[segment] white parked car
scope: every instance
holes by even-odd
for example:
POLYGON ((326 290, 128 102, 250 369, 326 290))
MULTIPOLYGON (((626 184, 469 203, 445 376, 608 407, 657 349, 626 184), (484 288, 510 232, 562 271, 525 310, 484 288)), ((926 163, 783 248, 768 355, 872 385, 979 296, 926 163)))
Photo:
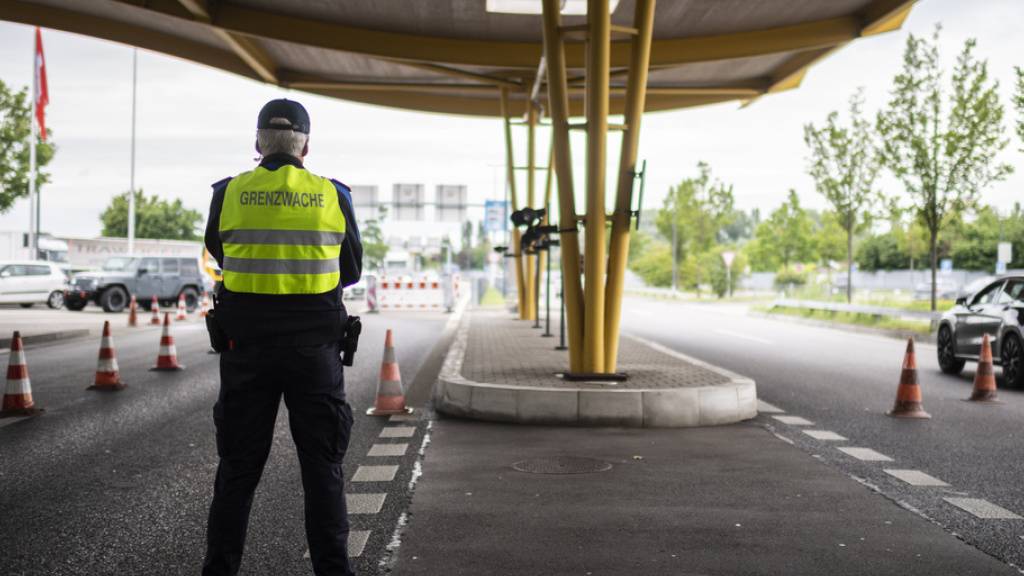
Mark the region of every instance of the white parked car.
POLYGON ((0 303, 16 303, 27 309, 36 303, 45 303, 51 308, 57 309, 64 306, 64 292, 68 278, 57 263, 42 261, 0 261, 0 303))

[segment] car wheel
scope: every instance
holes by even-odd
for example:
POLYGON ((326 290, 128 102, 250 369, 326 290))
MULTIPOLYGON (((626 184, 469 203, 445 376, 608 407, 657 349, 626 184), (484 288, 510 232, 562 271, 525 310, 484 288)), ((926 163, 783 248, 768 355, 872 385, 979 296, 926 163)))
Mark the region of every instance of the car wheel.
POLYGON ((104 311, 110 313, 118 313, 124 310, 128 303, 129 298, 127 292, 122 288, 118 286, 113 286, 104 291, 100 299, 100 303, 104 311))
POLYGON ((47 304, 49 308, 54 309, 61 309, 64 305, 64 295, 62 291, 52 291, 47 300, 47 304))
POLYGON ((33 307, 34 304, 32 303, 20 303, 19 306, 26 309, 33 307))
POLYGON ((965 364, 965 360, 957 358, 955 354, 955 346, 953 333, 949 326, 943 325, 939 331, 937 341, 937 353, 939 366, 943 373, 954 375, 960 374, 963 369, 965 364))
POLYGON ((199 304, 199 296, 197 291, 193 288, 189 287, 182 290, 180 295, 184 296, 186 309, 190 313, 194 312, 197 308, 199 304))
POLYGON ((80 311, 84 309, 86 305, 86 302, 66 302, 65 305, 66 309, 72 311, 80 311))
POLYGON ((1020 338, 1012 334, 1005 335, 1001 347, 1001 357, 1003 370, 1004 384, 1009 387, 1020 388, 1024 387, 1024 345, 1022 345, 1020 338))

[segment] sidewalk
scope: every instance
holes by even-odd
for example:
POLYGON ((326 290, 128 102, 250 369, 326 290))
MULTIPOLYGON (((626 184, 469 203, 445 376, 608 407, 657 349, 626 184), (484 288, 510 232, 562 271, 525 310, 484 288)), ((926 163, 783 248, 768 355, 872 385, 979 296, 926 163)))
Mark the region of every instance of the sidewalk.
POLYGON ((397 575, 617 575, 855 575, 1018 574, 1015 570, 955 538, 938 527, 782 441, 754 423, 708 428, 672 429, 552 428, 443 419, 435 422, 394 569, 397 575), (611 470, 586 474, 537 474, 515 471, 511 465, 526 459, 561 456, 587 457, 611 464, 611 470))
MULTIPOLYGON (((762 417, 739 424, 692 428, 645 428, 554 426, 486 422, 442 416, 432 424, 405 529, 399 533, 391 566, 399 576, 440 575, 713 575, 852 575, 1017 574, 1015 569, 962 542, 939 527, 770 433, 762 417)), ((475 314, 462 328, 469 351, 446 368, 466 380, 517 381, 501 387, 521 386, 530 390, 540 378, 554 389, 547 355, 531 350, 537 340, 553 345, 533 332, 516 344, 502 342, 512 331, 529 329, 504 314, 475 314), (532 365, 533 378, 524 378, 521 366, 532 365)), ((645 367, 656 372, 672 368, 648 363, 645 367)))

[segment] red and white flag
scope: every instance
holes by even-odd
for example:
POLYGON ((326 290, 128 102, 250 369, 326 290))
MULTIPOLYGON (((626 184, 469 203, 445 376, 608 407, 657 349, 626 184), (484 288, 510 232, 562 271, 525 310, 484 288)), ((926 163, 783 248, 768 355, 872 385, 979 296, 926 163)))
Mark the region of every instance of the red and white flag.
POLYGON ((46 70, 40 29, 37 26, 35 38, 35 74, 34 91, 35 114, 39 129, 39 134, 42 141, 46 141, 45 114, 45 107, 49 104, 46 70))

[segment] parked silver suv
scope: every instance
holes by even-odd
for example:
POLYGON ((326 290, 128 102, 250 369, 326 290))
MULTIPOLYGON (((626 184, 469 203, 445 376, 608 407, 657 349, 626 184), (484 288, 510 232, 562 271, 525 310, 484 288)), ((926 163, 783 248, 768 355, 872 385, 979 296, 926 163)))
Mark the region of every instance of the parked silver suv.
POLYGON ((191 313, 199 304, 199 296, 204 287, 204 280, 197 258, 159 257, 114 257, 109 259, 100 271, 78 273, 73 276, 65 296, 65 305, 69 310, 80 311, 90 302, 98 304, 107 312, 120 312, 126 308, 132 295, 136 296, 140 308, 148 309, 154 294, 162 306, 173 306, 180 296, 184 295, 187 308, 191 313))

